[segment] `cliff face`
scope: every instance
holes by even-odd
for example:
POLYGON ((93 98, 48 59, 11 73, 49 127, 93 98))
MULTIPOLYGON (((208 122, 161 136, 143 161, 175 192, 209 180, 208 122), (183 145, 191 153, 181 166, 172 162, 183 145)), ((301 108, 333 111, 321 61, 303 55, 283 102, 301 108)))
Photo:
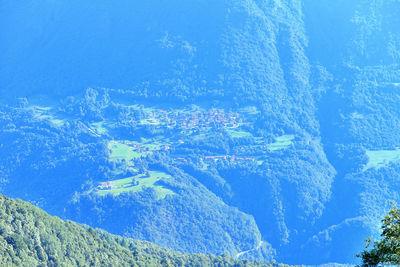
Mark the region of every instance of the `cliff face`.
MULTIPOLYGON (((400 121, 398 105, 400 38, 399 1, 319 1, 309 0, 167 1, 70 1, 27 0, 17 4, 7 0, 0 5, 0 12, 2 25, 0 49, 0 91, 4 99, 50 95, 56 99, 72 96, 81 97, 83 89, 88 87, 111 88, 111 103, 117 97, 174 108, 178 108, 192 104, 238 110, 252 106, 257 110, 257 117, 246 129, 256 138, 271 140, 275 137, 293 135, 295 140, 289 149, 271 153, 256 167, 234 167, 218 166, 207 174, 192 171, 188 166, 182 169, 185 173, 175 186, 187 191, 172 201, 166 201, 157 208, 132 199, 132 206, 125 205, 123 200, 103 200, 84 199, 78 204, 68 204, 69 211, 62 213, 67 201, 47 207, 57 213, 132 236, 138 236, 168 246, 174 238, 180 241, 170 246, 187 250, 198 242, 202 252, 220 252, 218 247, 226 248, 232 254, 256 244, 261 239, 269 242, 277 251, 277 260, 290 263, 354 262, 353 255, 362 248, 362 240, 375 231, 375 223, 387 206, 387 199, 398 200, 397 179, 399 172, 396 155, 400 121), (207 209, 218 210, 218 217, 231 241, 225 243, 221 237, 215 242, 196 241, 193 236, 179 233, 178 227, 168 233, 150 222, 171 208, 174 219, 196 231, 190 221, 196 219, 196 211, 206 217, 207 209), (112 220, 125 215, 115 210, 124 206, 136 221, 113 225, 112 220), (200 196, 207 200, 205 206, 192 206, 191 211, 179 208, 189 201, 197 202, 200 196), (229 214, 234 214, 243 232, 237 236, 233 234, 236 230, 228 220, 229 214), (138 220, 137 206, 150 216, 148 220, 138 220), (95 213, 90 218, 81 214, 80 209, 95 213), (244 227, 251 228, 250 235, 244 234, 244 227), (192 189, 198 181, 202 190, 192 189), (240 211, 234 211, 230 206, 237 207, 240 211)), ((15 186, 10 177, 8 186, 15 196, 51 199, 46 193, 33 195, 15 186)), ((242 141, 222 140, 216 150, 231 154, 242 141)), ((185 154, 206 155, 211 149, 202 149, 197 142, 195 147, 188 147, 185 154)), ((16 166, 17 171, 9 171, 4 160, 3 172, 11 177, 30 168, 16 166)), ((76 180, 73 191, 91 175, 100 176, 98 170, 76 180)), ((111 105, 102 111, 103 119, 119 106, 111 105)), ((203 225, 212 232, 216 229, 209 219, 203 225)), ((80 135, 66 138, 88 143, 80 135)), ((271 254, 264 251, 254 257, 268 258, 271 254)), ((3 129, 7 130, 9 119, 3 118, 3 129)), ((260 139, 249 140, 251 150, 260 139)), ((175 159, 169 154, 160 161, 171 163, 166 158, 175 159)), ((136 140, 142 133, 132 130, 136 140)), ((54 136, 55 147, 60 139, 54 136)))

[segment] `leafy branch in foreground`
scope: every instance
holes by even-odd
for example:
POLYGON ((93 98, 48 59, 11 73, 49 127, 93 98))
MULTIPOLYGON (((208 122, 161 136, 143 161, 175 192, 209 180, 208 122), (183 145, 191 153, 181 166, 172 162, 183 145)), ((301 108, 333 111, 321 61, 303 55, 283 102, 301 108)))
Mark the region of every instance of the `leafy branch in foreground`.
POLYGON ((367 250, 371 245, 371 238, 366 239, 366 249, 356 256, 362 258, 362 266, 378 266, 379 264, 384 265, 400 265, 400 209, 397 208, 393 202, 392 207, 389 211, 387 215, 382 219, 382 229, 381 240, 373 243, 372 249, 367 250))

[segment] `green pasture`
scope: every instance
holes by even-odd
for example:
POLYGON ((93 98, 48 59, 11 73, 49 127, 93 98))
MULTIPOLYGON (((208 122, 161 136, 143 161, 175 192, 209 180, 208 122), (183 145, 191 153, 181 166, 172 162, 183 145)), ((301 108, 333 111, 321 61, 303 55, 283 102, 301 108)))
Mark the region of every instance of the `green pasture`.
POLYGON ((207 135, 202 133, 203 134, 199 134, 192 137, 193 140, 198 141, 203 140, 207 138, 207 135))
POLYGON ((152 143, 141 143, 141 145, 151 150, 157 150, 160 146, 165 145, 167 145, 167 143, 161 143, 156 142, 152 143))
POLYGON ((172 190, 165 188, 160 185, 156 185, 156 181, 157 182, 164 179, 169 179, 173 178, 170 175, 163 172, 155 171, 149 171, 148 176, 145 174, 141 174, 131 177, 122 179, 114 180, 112 182, 112 189, 99 190, 99 189, 95 190, 95 194, 102 196, 110 194, 115 195, 119 195, 123 193, 132 192, 138 192, 142 191, 146 188, 150 187, 154 189, 157 193, 158 199, 164 199, 167 195, 171 195, 176 194, 172 190), (135 184, 136 181, 139 184, 135 184))
POLYGON ((189 136, 193 134, 194 132, 191 130, 184 130, 180 131, 180 134, 185 136, 189 136))
POLYGON ((100 134, 104 134, 108 131, 106 127, 105 126, 105 122, 101 121, 103 122, 100 122, 92 123, 91 126, 96 132, 96 133, 100 134))
POLYGON ((42 114, 46 112, 51 112, 49 111, 53 109, 52 107, 44 106, 32 106, 31 108, 34 112, 38 114, 42 114))
POLYGON ((156 108, 152 107, 146 107, 142 105, 136 104, 125 104, 122 106, 136 110, 141 110, 145 113, 156 112, 157 110, 156 108))
POLYGON ((45 120, 58 127, 60 127, 64 125, 65 121, 54 117, 55 116, 49 115, 35 115, 35 118, 39 120, 45 120))
POLYGON ((139 124, 142 125, 159 125, 161 124, 159 120, 153 119, 142 119, 139 124))
POLYGON ((141 154, 137 152, 132 148, 125 144, 118 142, 114 141, 110 141, 108 144, 108 149, 111 151, 110 156, 110 160, 113 161, 123 161, 121 160, 129 161, 133 159, 138 158, 142 155, 141 154))
POLYGON ((65 120, 60 119, 55 117, 54 115, 50 114, 50 112, 53 108, 52 107, 42 106, 32 106, 28 108, 28 109, 32 111, 34 115, 34 118, 38 120, 45 120, 58 127, 64 126, 65 120))
POLYGON ((229 135, 233 138, 238 138, 251 137, 252 135, 251 133, 244 131, 229 129, 227 131, 229 135))
POLYGON ((202 168, 201 166, 200 170, 205 170, 209 169, 210 165, 210 164, 203 162, 202 163, 202 168))
POLYGON ((257 107, 253 106, 247 106, 238 110, 241 112, 242 112, 246 113, 250 115, 256 115, 260 113, 260 111, 258 111, 257 107))
POLYGON ((148 139, 142 138, 141 142, 133 141, 110 141, 108 144, 108 149, 111 151, 110 156, 110 161, 120 161, 124 160, 128 162, 141 156, 146 156, 156 150, 162 149, 162 147, 166 145, 171 145, 167 141, 161 142, 152 139, 148 139), (145 148, 149 151, 137 151, 132 147, 130 147, 134 145, 139 145, 145 148))
POLYGON ((377 169, 388 166, 388 164, 392 162, 396 162, 400 161, 400 149, 395 149, 397 150, 390 150, 366 151, 366 154, 368 158, 368 162, 364 168, 364 171, 373 168, 377 169))
POLYGON ((144 138, 142 137, 140 141, 141 142, 131 141, 126 141, 127 144, 137 144, 149 149, 150 150, 157 150, 161 147, 167 145, 171 145, 168 138, 159 137, 158 139, 150 139, 144 138))
POLYGON ((294 135, 282 135, 284 136, 277 137, 275 138, 275 142, 271 144, 267 145, 267 146, 270 151, 274 151, 284 149, 288 147, 293 144, 293 141, 295 137, 294 135))
POLYGON ((49 118, 50 123, 51 123, 58 127, 62 127, 65 123, 65 121, 63 120, 52 117, 53 118, 49 118))

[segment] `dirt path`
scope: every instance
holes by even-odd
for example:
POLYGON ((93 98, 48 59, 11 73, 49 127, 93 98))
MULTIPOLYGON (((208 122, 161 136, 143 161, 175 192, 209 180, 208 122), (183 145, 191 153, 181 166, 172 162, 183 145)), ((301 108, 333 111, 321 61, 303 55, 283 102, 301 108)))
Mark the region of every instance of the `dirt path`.
POLYGON ((238 259, 245 254, 250 252, 252 251, 259 250, 263 244, 264 242, 265 241, 260 241, 258 245, 255 248, 248 250, 237 253, 236 258, 238 258, 238 259))

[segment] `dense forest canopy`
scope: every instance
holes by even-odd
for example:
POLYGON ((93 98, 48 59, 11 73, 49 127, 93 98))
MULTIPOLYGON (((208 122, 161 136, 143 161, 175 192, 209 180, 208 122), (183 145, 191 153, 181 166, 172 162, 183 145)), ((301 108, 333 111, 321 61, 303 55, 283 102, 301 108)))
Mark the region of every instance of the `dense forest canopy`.
POLYGON ((5 266, 238 266, 271 266, 282 267, 287 266, 282 264, 263 264, 236 260, 227 256, 217 256, 197 254, 183 254, 159 247, 151 243, 112 235, 104 231, 75 223, 70 221, 63 221, 57 217, 53 217, 38 208, 20 200, 13 200, 0 194, 0 265, 5 266))

